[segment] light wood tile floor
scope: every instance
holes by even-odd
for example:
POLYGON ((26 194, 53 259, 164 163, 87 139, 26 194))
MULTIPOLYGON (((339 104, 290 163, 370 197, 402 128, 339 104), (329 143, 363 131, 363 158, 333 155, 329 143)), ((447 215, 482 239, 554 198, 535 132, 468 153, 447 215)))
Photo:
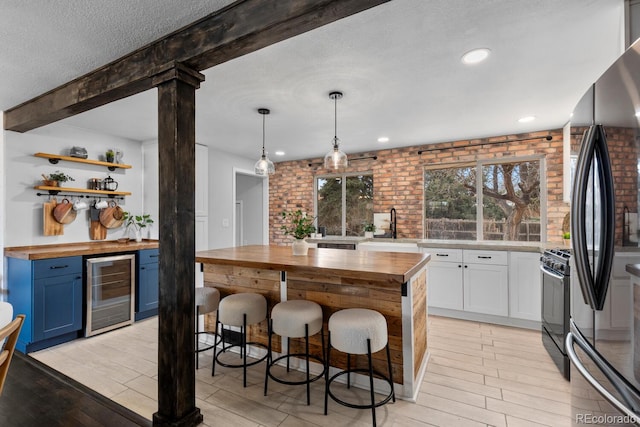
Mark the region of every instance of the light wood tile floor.
MULTIPOLYGON (((514 427, 545 426, 562 427, 571 425, 569 383, 563 379, 541 344, 540 332, 482 323, 430 316, 428 324, 428 334, 430 357, 427 372, 416 403, 401 401, 377 409, 378 425, 392 427, 443 426, 501 426, 514 427)), ((249 369, 247 389, 242 387, 241 369, 217 368, 216 377, 211 377, 211 350, 200 354, 200 368, 196 374, 196 404, 204 415, 204 425, 251 427, 261 426, 302 427, 307 426, 356 427, 372 425, 370 411, 347 408, 330 401, 328 417, 323 415, 324 381, 316 381, 312 388, 312 406, 306 406, 304 386, 286 386, 270 381, 268 397, 263 397, 264 363, 249 369)), ((121 329, 86 339, 81 339, 31 354, 35 358, 149 419, 157 409, 157 318, 152 318, 121 329)))

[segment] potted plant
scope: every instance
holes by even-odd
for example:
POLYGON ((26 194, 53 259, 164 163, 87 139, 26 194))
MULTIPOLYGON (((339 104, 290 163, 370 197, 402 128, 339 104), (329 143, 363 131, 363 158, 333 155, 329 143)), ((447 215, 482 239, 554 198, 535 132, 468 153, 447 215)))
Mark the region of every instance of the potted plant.
POLYGON ((43 185, 48 186, 55 186, 55 187, 59 186, 59 183, 63 183, 69 181, 76 181, 72 177, 60 171, 53 172, 48 175, 42 174, 43 180, 43 185))
POLYGON ((306 255, 308 252, 308 244, 304 239, 316 231, 313 223, 315 218, 305 215, 307 214, 299 209, 292 212, 283 212, 281 214, 284 224, 280 227, 284 234, 293 236, 296 239, 292 246, 293 255, 306 255))
POLYGON ((134 215, 127 211, 128 212, 124 212, 124 223, 126 227, 125 233, 127 236, 132 228, 135 233, 135 238, 136 242, 142 241, 142 229, 154 223, 154 222, 151 218, 150 214, 134 215))
POLYGON ((110 149, 108 150, 107 150, 105 154, 106 160, 108 162, 113 163, 115 158, 115 154, 114 150, 110 149))
POLYGON ((372 223, 365 223, 364 226, 365 238, 373 238, 374 234, 373 234, 376 230, 376 226, 372 223))

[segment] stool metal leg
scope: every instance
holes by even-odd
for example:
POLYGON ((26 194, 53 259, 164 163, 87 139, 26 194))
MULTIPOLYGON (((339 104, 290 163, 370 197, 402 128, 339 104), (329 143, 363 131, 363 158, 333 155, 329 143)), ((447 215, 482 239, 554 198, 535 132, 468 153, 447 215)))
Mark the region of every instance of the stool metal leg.
POLYGON ((392 400, 395 404, 396 400, 395 395, 395 390, 393 384, 394 384, 393 379, 392 367, 390 355, 390 351, 388 342, 387 341, 386 349, 388 365, 388 368, 391 386, 392 398, 392 400))
POLYGON ((367 337, 367 348, 368 366, 369 370, 370 390, 371 402, 373 422, 373 426, 376 427, 376 412, 374 387, 373 372, 372 360, 371 347, 371 340, 367 337))
MULTIPOLYGON (((198 352, 199 346, 199 310, 200 306, 196 306, 196 326, 195 345, 196 365, 196 369, 200 368, 199 367, 199 350, 198 352)), ((215 354, 215 349, 214 352, 215 354)))
POLYGON ((306 382, 307 392, 307 405, 310 405, 310 377, 309 348, 309 339, 308 324, 305 324, 305 328, 306 356, 306 378, 307 384, 306 382))
POLYGON ((269 319, 268 324, 268 346, 267 350, 266 369, 265 377, 264 392, 264 396, 267 396, 267 390, 270 368, 272 360, 272 336, 273 332, 272 327, 272 319, 269 319))
MULTIPOLYGON (((287 337, 287 355, 289 355, 291 354, 290 347, 290 343, 291 341, 289 337, 287 337)), ((288 357, 286 362, 287 366, 287 372, 290 372, 290 357, 288 357)))
POLYGON ((329 372, 330 360, 331 338, 331 333, 332 332, 328 331, 328 343, 326 351, 325 368, 325 385, 324 408, 324 415, 328 415, 328 407, 329 385, 329 372))
POLYGON ((247 359, 246 350, 247 341, 246 334, 247 333, 246 326, 247 328, 246 319, 246 313, 244 313, 243 316, 242 339, 242 343, 241 352, 243 352, 243 385, 246 389, 247 384, 246 379, 246 374, 247 368, 246 357, 247 359))
POLYGON ((224 348, 224 328, 219 328, 219 313, 220 312, 216 311, 216 319, 215 330, 216 332, 214 340, 213 356, 212 365, 212 376, 215 376, 216 357, 218 341, 218 330, 220 330, 221 334, 221 338, 223 346, 224 348))
POLYGON ((347 354, 347 388, 350 388, 351 383, 350 380, 351 362, 351 354, 347 354))

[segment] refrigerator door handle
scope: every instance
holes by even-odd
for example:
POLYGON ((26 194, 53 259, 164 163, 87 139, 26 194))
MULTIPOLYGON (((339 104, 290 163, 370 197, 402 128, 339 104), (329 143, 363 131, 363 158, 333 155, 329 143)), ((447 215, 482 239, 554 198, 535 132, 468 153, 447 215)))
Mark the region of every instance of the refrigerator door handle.
POLYGON ((574 366, 593 388, 621 413, 627 416, 633 421, 636 426, 640 426, 640 414, 628 406, 632 406, 629 402, 633 399, 640 399, 640 397, 635 389, 622 378, 602 358, 584 339, 581 334, 577 330, 573 321, 571 321, 571 332, 568 333, 565 340, 565 347, 570 360, 574 366), (599 382, 594 378, 578 357, 574 348, 574 343, 580 347, 602 372, 626 401, 623 403, 612 394, 599 382))
POLYGON ((608 152, 605 131, 603 125, 592 125, 585 133, 582 140, 582 145, 576 170, 576 175, 573 188, 573 202, 571 207, 572 229, 572 237, 574 237, 574 257, 577 274, 585 303, 595 310, 603 310, 613 262, 615 237, 615 206, 613 180, 610 158, 608 152), (590 178, 593 186, 596 180, 600 187, 600 199, 594 202, 593 208, 598 210, 601 218, 599 234, 600 240, 592 243, 597 247, 589 248, 587 244, 586 223, 587 190, 590 178), (589 265, 589 250, 599 253, 592 272, 589 265), (591 167, 597 165, 592 172, 590 177, 591 167))

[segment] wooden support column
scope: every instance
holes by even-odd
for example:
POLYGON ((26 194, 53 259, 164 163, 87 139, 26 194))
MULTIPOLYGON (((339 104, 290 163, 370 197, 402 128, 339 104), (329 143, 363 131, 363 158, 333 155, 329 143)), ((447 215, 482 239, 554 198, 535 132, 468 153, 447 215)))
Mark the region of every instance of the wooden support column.
POLYGON ((194 291, 195 259, 195 91, 204 79, 203 75, 179 63, 174 63, 171 67, 155 76, 153 82, 158 89, 159 210, 159 243, 160 247, 158 337, 158 411, 153 416, 153 426, 195 426, 202 422, 203 416, 195 405, 195 363, 194 356, 195 310, 194 291))

